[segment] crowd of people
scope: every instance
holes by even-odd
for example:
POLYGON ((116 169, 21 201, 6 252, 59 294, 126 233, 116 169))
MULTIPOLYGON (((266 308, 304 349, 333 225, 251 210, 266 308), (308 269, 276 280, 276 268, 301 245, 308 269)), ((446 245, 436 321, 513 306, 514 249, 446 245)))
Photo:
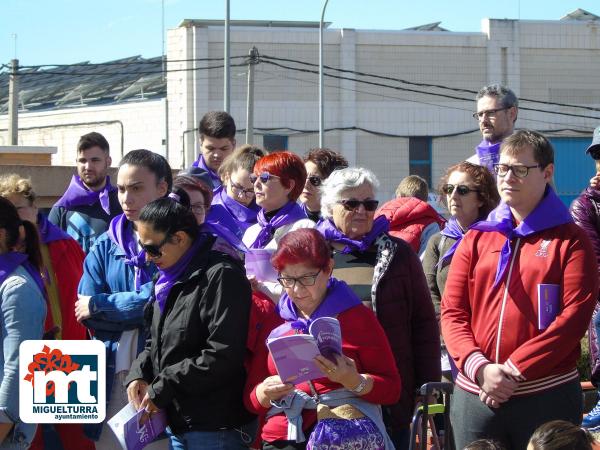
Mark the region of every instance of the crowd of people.
MULTIPOLYGON (((582 397, 576 363, 580 353, 580 342, 589 326, 595 379, 600 377, 598 293, 600 253, 600 169, 569 212, 553 190, 554 154, 549 140, 533 130, 515 130, 519 101, 509 88, 492 84, 479 90, 474 114, 484 138, 471 158, 448 167, 437 188, 448 214, 444 219, 428 202, 428 182, 413 174, 400 182, 396 197, 379 206, 377 177, 369 169, 350 165, 342 154, 325 148, 310 149, 303 157, 291 151, 268 152, 253 145, 236 146, 234 118, 222 111, 207 112, 199 123, 200 154, 193 166, 174 175, 165 157, 146 149, 130 150, 119 163, 115 186, 107 174, 112 162, 108 142, 97 131, 82 136, 77 147, 77 173, 47 217, 38 208, 32 182, 14 173, 0 176, 0 321, 3 341, 0 380, 0 448, 79 449, 119 449, 119 440, 106 424, 24 424, 18 417, 18 346, 25 339, 101 339, 107 351, 106 387, 108 419, 130 402, 147 417, 164 410, 168 426, 163 437, 145 447, 151 449, 408 449, 414 405, 434 398, 419 398, 416 390, 425 383, 443 380, 454 383, 450 432, 456 449, 588 449, 594 441, 582 428, 582 397), (319 318, 336 318, 341 332, 341 352, 314 358, 321 376, 302 382, 282 378, 266 343, 286 336, 305 334, 319 318)), ((583 423, 588 429, 600 428, 600 401, 583 423)), ((600 127, 587 153, 600 161, 600 127)))

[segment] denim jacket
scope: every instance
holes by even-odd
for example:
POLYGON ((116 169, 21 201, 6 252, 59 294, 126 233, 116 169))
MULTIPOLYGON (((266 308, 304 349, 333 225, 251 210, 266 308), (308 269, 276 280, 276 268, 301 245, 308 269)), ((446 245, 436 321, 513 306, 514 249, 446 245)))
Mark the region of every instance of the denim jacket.
MULTIPOLYGON (((143 350, 146 336, 143 330, 144 319, 143 315, 144 307, 151 298, 153 290, 153 283, 149 282, 141 286, 140 290, 136 291, 134 281, 135 274, 134 268, 124 262, 126 256, 123 250, 110 239, 106 232, 98 238, 84 262, 84 271, 78 289, 78 294, 84 296, 90 296, 89 309, 91 317, 83 322, 93 333, 93 338, 103 341, 107 350, 106 363, 106 394, 108 403, 115 373, 116 353, 118 343, 123 331, 139 328, 137 354, 143 350)), ((100 435, 102 424, 89 424, 85 428, 88 437, 97 440, 100 435)), ((153 264, 149 264, 146 269, 152 278, 157 270, 153 264)))
POLYGON ((19 421, 19 344, 25 340, 37 340, 42 338, 44 324, 46 313, 46 302, 35 282, 23 267, 19 266, 0 286, 0 300, 2 347, 0 354, 0 423, 15 423, 14 427, 0 447, 27 448, 32 441, 36 428, 36 424, 25 424, 19 421))

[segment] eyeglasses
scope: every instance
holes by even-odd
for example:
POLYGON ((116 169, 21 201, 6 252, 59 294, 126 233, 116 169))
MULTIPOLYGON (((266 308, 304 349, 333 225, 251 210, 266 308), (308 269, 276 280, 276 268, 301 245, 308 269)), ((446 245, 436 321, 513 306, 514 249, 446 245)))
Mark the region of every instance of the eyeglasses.
MULTIPOLYGON (((242 186, 232 181, 230 181, 230 185, 232 190, 233 190, 235 195, 239 197, 253 197, 255 193, 253 187, 248 189, 246 189, 242 186)), ((249 177, 253 184, 256 180, 252 181, 252 176, 249 177)))
POLYGON ((479 121, 485 117, 483 116, 486 116, 491 119, 495 118, 497 113, 500 111, 509 110, 512 106, 510 107, 506 107, 494 109, 487 110, 473 113, 472 115, 474 119, 479 121))
POLYGON ((442 186, 441 190, 444 194, 448 195, 452 195, 455 190, 461 196, 465 196, 469 194, 471 192, 479 192, 478 190, 470 188, 471 187, 464 185, 460 185, 446 184, 442 186))
POLYGON ((313 175, 307 178, 310 183, 315 187, 319 187, 322 183, 323 180, 319 176, 313 175))
POLYGON ((507 175, 510 170, 515 176, 519 178, 523 178, 527 177, 530 169, 543 167, 539 164, 530 166, 520 165, 495 164, 493 165, 494 171, 498 176, 503 177, 507 175))
POLYGON ((277 278, 278 282, 285 288, 293 288, 297 281, 301 285, 305 287, 314 285, 317 277, 323 269, 319 269, 318 273, 303 276, 295 278, 296 277, 281 277, 281 276, 277 278))
POLYGON ((349 211, 353 211, 357 210, 362 203, 366 211, 372 212, 376 210, 378 206, 379 202, 378 200, 364 200, 362 201, 354 199, 348 199, 344 200, 341 200, 336 203, 343 205, 344 208, 349 211))
POLYGON ((259 178, 262 184, 266 184, 271 178, 275 178, 279 179, 280 177, 273 175, 268 172, 262 172, 260 175, 250 174, 249 179, 250 177, 250 181, 254 184, 259 178))
POLYGON ((205 214, 208 208, 207 206, 208 205, 196 203, 198 204, 192 204, 190 207, 191 211, 195 214, 205 214))
POLYGON ((142 250, 146 251, 146 254, 153 258, 161 258, 162 254, 161 248, 168 242, 171 236, 168 232, 164 239, 158 244, 144 244, 138 240, 138 242, 142 250))

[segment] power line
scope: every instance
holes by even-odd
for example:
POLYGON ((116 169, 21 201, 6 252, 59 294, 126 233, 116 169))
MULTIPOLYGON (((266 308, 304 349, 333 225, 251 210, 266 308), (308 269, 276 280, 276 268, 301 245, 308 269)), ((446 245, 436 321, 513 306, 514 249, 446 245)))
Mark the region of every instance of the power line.
MULTIPOLYGON (((31 65, 19 65, 19 68, 36 69, 47 67, 85 67, 90 68, 108 66, 125 66, 141 64, 162 65, 162 58, 158 61, 142 60, 138 60, 119 62, 91 63, 87 62, 85 63, 63 64, 53 64, 31 65)), ((191 58, 185 59, 165 60, 166 63, 197 62, 218 61, 222 61, 224 57, 214 57, 212 58, 191 58)), ((234 59, 247 58, 247 55, 231 56, 230 59, 234 59)), ((4 66, 7 67, 4 63, 0 68, 4 66)), ((153 59, 159 58, 158 56, 153 59)))

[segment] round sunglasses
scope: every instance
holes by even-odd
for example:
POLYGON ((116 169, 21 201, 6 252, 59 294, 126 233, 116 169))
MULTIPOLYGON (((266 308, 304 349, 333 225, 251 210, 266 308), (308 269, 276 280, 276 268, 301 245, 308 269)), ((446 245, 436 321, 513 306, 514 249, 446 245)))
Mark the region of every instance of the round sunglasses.
POLYGON ((311 185, 315 186, 313 187, 318 187, 322 185, 323 180, 321 177, 314 175, 312 175, 307 178, 311 185))

